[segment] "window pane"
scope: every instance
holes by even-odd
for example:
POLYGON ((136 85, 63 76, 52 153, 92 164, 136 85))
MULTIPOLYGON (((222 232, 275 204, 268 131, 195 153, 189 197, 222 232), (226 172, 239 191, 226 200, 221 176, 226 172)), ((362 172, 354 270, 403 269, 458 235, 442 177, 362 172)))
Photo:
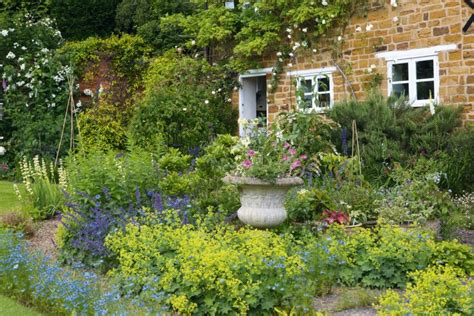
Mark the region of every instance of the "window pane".
POLYGON ((406 84, 396 84, 392 85, 392 94, 397 97, 405 96, 409 96, 409 87, 408 83, 406 84))
POLYGON ((416 62, 416 69, 417 79, 425 79, 434 78, 434 68, 432 59, 427 61, 424 61, 416 62))
POLYGON ((321 92, 326 92, 330 91, 330 82, 329 77, 325 77, 321 78, 318 78, 318 91, 321 92))
POLYGON ((300 87, 304 93, 313 92, 313 84, 311 79, 302 79, 300 82, 301 86, 300 87))
POLYGON ((330 106, 330 94, 328 93, 324 93, 326 94, 319 94, 318 97, 317 107, 325 108, 329 108, 330 106))
POLYGON ((303 99, 299 103, 300 108, 303 109, 308 109, 312 108, 313 98, 312 94, 305 94, 303 99))
POLYGON ((409 72, 408 63, 404 63, 402 64, 398 64, 392 65, 392 80, 396 82, 397 81, 405 81, 409 80, 409 72))
POLYGON ((434 99, 435 95, 434 86, 434 81, 430 81, 426 82, 421 82, 417 83, 417 99, 419 100, 423 100, 434 99))

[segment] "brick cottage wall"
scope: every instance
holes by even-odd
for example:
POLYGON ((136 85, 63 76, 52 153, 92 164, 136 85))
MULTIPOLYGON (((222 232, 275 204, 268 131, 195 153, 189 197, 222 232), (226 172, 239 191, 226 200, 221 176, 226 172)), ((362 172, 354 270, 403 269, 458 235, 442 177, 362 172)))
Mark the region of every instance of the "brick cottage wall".
MULTIPOLYGON (((465 120, 474 123, 474 24, 468 32, 463 35, 462 28, 473 12, 462 0, 399 0, 397 8, 390 7, 389 0, 378 2, 383 5, 369 11, 366 17, 353 17, 343 35, 341 57, 334 62, 331 49, 324 49, 332 40, 320 45, 316 53, 298 53, 291 67, 286 66, 282 72, 278 87, 274 93, 269 93, 268 115, 271 122, 278 112, 287 110, 296 105, 294 78, 288 75, 287 71, 293 71, 332 67, 337 64, 346 69, 348 64, 350 71, 344 70, 347 82, 339 71, 333 72, 334 98, 336 102, 350 99, 353 92, 359 101, 367 97, 367 85, 375 72, 382 75, 381 90, 387 96, 387 63, 384 59, 376 57, 376 53, 391 51, 399 51, 424 48, 440 45, 455 44, 457 48, 453 51, 439 53, 440 84, 439 95, 441 104, 465 104, 465 120), (376 67, 370 75, 367 70, 372 65, 376 67), (371 31, 365 31, 368 24, 373 24, 371 31), (363 29, 359 32, 355 31, 358 27, 363 29)), ((263 67, 273 67, 277 58, 275 54, 264 59, 263 67)), ((236 105, 238 104, 238 92, 233 99, 236 105)), ((267 74, 267 80, 271 81, 271 74, 267 74)))

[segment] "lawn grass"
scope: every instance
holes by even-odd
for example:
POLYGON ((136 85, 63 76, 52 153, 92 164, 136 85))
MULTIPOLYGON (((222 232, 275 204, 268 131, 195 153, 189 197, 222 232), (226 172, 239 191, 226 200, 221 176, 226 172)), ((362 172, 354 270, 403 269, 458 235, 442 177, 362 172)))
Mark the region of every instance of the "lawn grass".
POLYGON ((44 315, 34 310, 22 305, 19 303, 9 298, 0 295, 0 315, 5 316, 39 316, 44 315))
POLYGON ((19 210, 21 209, 21 203, 16 196, 15 192, 13 188, 13 184, 12 182, 4 181, 0 181, 0 215, 7 212, 19 210))

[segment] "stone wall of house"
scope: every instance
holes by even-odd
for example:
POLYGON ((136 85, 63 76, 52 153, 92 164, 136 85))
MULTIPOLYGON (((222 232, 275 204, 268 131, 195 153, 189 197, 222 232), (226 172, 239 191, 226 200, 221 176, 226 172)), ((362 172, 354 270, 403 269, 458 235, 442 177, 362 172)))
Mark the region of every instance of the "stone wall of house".
MULTIPOLYGON (((474 123, 474 23, 468 32, 463 33, 462 28, 473 12, 463 0, 398 0, 398 8, 391 7, 389 0, 385 0, 383 6, 369 11, 366 17, 357 16, 352 19, 342 35, 342 40, 338 42, 337 37, 323 41, 316 52, 297 53, 291 67, 286 65, 275 93, 270 93, 268 107, 269 119, 273 120, 278 112, 286 110, 296 105, 294 78, 288 75, 289 71, 323 68, 338 65, 342 71, 333 72, 334 92, 335 102, 349 99, 354 94, 359 101, 367 96, 367 86, 377 73, 382 76, 381 89, 385 96, 388 88, 387 75, 387 62, 383 59, 377 58, 375 54, 379 52, 425 48, 440 45, 455 44, 458 48, 452 52, 439 52, 440 85, 439 94, 441 104, 465 104, 465 120, 474 123), (333 59, 334 50, 326 48, 332 46, 334 42, 341 46, 339 58, 333 59), (366 30, 367 25, 373 25, 370 31, 366 30), (372 67, 371 73, 367 70, 372 67)), ((273 55, 264 59, 264 67, 273 67, 277 57, 273 55)), ((238 105, 238 94, 233 98, 238 105)), ((271 81, 271 73, 266 78, 271 81)))

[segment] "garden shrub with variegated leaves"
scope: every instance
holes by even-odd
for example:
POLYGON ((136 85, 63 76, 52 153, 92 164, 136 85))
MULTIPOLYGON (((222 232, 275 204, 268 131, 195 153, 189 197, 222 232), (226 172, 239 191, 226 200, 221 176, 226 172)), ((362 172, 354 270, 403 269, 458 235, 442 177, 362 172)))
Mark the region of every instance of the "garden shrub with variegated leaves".
POLYGON ((109 273, 121 280, 125 290, 139 295, 142 290, 153 288, 158 295, 146 297, 150 301, 163 306, 165 310, 178 312, 182 314, 225 314, 232 313, 249 314, 257 312, 261 314, 271 314, 275 307, 296 308, 304 312, 308 310, 312 295, 315 291, 315 285, 306 277, 308 267, 297 253, 300 247, 288 237, 280 236, 268 231, 244 229, 236 231, 229 227, 221 227, 210 230, 189 225, 174 228, 169 225, 142 226, 128 225, 125 233, 120 231, 108 237, 106 243, 109 248, 117 254, 120 266, 109 273))

